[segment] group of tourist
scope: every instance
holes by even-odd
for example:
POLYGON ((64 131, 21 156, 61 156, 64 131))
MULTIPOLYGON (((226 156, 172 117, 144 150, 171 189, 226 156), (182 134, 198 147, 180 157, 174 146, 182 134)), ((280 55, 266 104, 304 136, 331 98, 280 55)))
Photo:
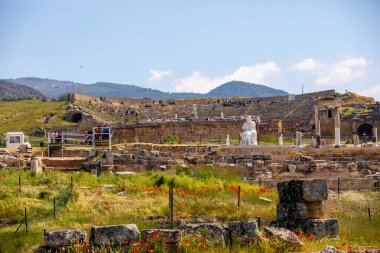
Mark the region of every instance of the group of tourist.
POLYGON ((95 140, 109 140, 110 136, 110 130, 109 126, 105 125, 103 127, 101 126, 97 126, 99 127, 95 128, 95 136, 94 134, 95 140))
POLYGON ((55 130, 53 131, 48 134, 48 142, 51 143, 61 144, 64 143, 64 139, 65 139, 64 137, 61 129, 57 130, 59 131, 55 130))

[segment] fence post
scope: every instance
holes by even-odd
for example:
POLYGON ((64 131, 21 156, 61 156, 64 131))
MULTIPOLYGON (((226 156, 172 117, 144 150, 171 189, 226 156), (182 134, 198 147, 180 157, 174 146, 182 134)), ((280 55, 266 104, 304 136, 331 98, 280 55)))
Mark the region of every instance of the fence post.
POLYGON ((259 186, 261 186, 261 178, 259 176, 258 181, 259 186))
POLYGON ((371 211, 369 206, 368 208, 368 214, 369 220, 371 223, 371 211))
POLYGON ((54 216, 54 220, 56 217, 56 200, 54 196, 53 200, 53 204, 54 216))
POLYGON ((28 232, 28 225, 27 214, 27 210, 25 206, 25 230, 27 234, 28 232))
POLYGON ((73 188, 73 177, 71 175, 71 188, 73 188))
POLYGON ((240 207, 240 196, 241 190, 241 186, 238 186, 238 207, 240 207))
POLYGON ((339 199, 340 189, 340 177, 338 177, 337 180, 338 180, 337 182, 337 186, 338 190, 337 188, 338 197, 339 199))
POLYGON ((170 227, 173 228, 173 183, 170 183, 169 186, 169 207, 170 215, 169 213, 170 217, 170 227))
POLYGON ((380 192, 380 177, 378 177, 377 180, 377 191, 380 192))
POLYGON ((19 175, 19 193, 21 193, 21 175, 19 175))
POLYGON ((99 177, 101 173, 101 161, 98 161, 97 164, 97 176, 99 177))
POLYGON ((199 138, 200 146, 202 143, 202 135, 200 133, 199 138))
POLYGON ((261 218, 260 217, 261 216, 257 217, 258 229, 260 229, 261 225, 261 218))

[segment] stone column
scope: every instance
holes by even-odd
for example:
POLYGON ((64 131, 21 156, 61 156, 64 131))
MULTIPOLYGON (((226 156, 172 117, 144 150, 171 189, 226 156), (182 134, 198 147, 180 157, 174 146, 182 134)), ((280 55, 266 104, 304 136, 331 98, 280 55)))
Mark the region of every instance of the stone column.
POLYGON ((302 133, 300 132, 296 132, 296 147, 301 148, 302 148, 302 133))
POLYGON ((222 111, 220 114, 221 119, 222 118, 224 118, 224 113, 222 111))
POLYGON ((354 147, 359 147, 359 137, 357 133, 356 132, 353 136, 353 139, 354 147))
POLYGON ((378 142, 377 137, 377 129, 375 126, 373 129, 372 137, 373 135, 372 140, 372 147, 378 147, 377 140, 378 142))
POLYGON ((316 141, 316 147, 319 148, 321 147, 321 133, 320 126, 319 113, 319 109, 318 105, 316 105, 314 106, 315 120, 315 125, 316 141))
POLYGON ((338 148, 340 147, 340 116, 339 107, 336 107, 335 110, 334 118, 335 132, 335 147, 338 148))
POLYGON ((229 146, 230 144, 230 140, 229 135, 227 135, 226 140, 226 145, 229 146))

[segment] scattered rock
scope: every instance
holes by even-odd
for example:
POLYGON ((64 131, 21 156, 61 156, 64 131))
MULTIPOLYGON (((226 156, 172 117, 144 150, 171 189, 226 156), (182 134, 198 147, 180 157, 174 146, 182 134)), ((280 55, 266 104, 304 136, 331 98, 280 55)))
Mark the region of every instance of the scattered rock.
POLYGON ((104 185, 102 186, 106 189, 113 189, 117 186, 113 185, 104 185))
POLYGON ((193 224, 189 223, 191 224, 186 224, 184 228, 185 232, 185 233, 194 235, 195 234, 201 235, 209 241, 216 244, 223 244, 224 240, 223 227, 218 223, 205 223, 193 224))
POLYGON ((117 193, 118 196, 125 196, 126 195, 124 191, 117 193))
POLYGON ((344 253, 344 251, 338 250, 332 246, 328 246, 326 247, 321 251, 319 252, 322 253, 344 253))
POLYGON ((265 202, 271 203, 275 202, 273 200, 263 197, 259 197, 259 199, 265 202))
POLYGON ((55 247, 68 246, 72 244, 76 239, 78 242, 85 241, 87 236, 86 231, 82 230, 59 230, 55 231, 47 232, 44 237, 44 246, 51 247, 55 247))
POLYGON ((245 221, 247 222, 241 221, 232 221, 228 223, 228 228, 230 231, 232 239, 237 238, 245 237, 247 238, 254 239, 252 238, 260 239, 260 233, 258 229, 257 222, 255 221, 245 221))
POLYGON ((3 169, 7 168, 7 164, 6 164, 2 162, 0 162, 0 169, 3 169))
POLYGON ((277 240, 293 244, 299 245, 303 245, 302 241, 291 231, 287 229, 274 227, 264 227, 264 232, 265 232, 267 236, 276 238, 277 240))
POLYGON ((125 171, 121 172, 116 172, 115 175, 134 175, 137 173, 130 171, 125 171))
POLYGON ((138 227, 134 224, 125 224, 123 225, 99 226, 91 227, 90 232, 90 243, 99 246, 109 243, 112 245, 116 245, 118 244, 127 242, 132 243, 139 241, 139 232, 138 227))

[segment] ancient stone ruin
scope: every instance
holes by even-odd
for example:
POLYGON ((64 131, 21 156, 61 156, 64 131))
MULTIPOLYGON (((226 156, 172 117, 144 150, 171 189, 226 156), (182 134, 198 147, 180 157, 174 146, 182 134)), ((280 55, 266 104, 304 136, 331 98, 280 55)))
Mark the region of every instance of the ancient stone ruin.
POLYGON ((294 180, 279 182, 277 186, 280 202, 277 206, 277 226, 293 230, 301 230, 305 233, 312 233, 317 239, 324 236, 335 237, 339 234, 339 223, 337 219, 325 219, 322 201, 327 200, 328 196, 327 179, 313 179, 311 180, 294 180))

